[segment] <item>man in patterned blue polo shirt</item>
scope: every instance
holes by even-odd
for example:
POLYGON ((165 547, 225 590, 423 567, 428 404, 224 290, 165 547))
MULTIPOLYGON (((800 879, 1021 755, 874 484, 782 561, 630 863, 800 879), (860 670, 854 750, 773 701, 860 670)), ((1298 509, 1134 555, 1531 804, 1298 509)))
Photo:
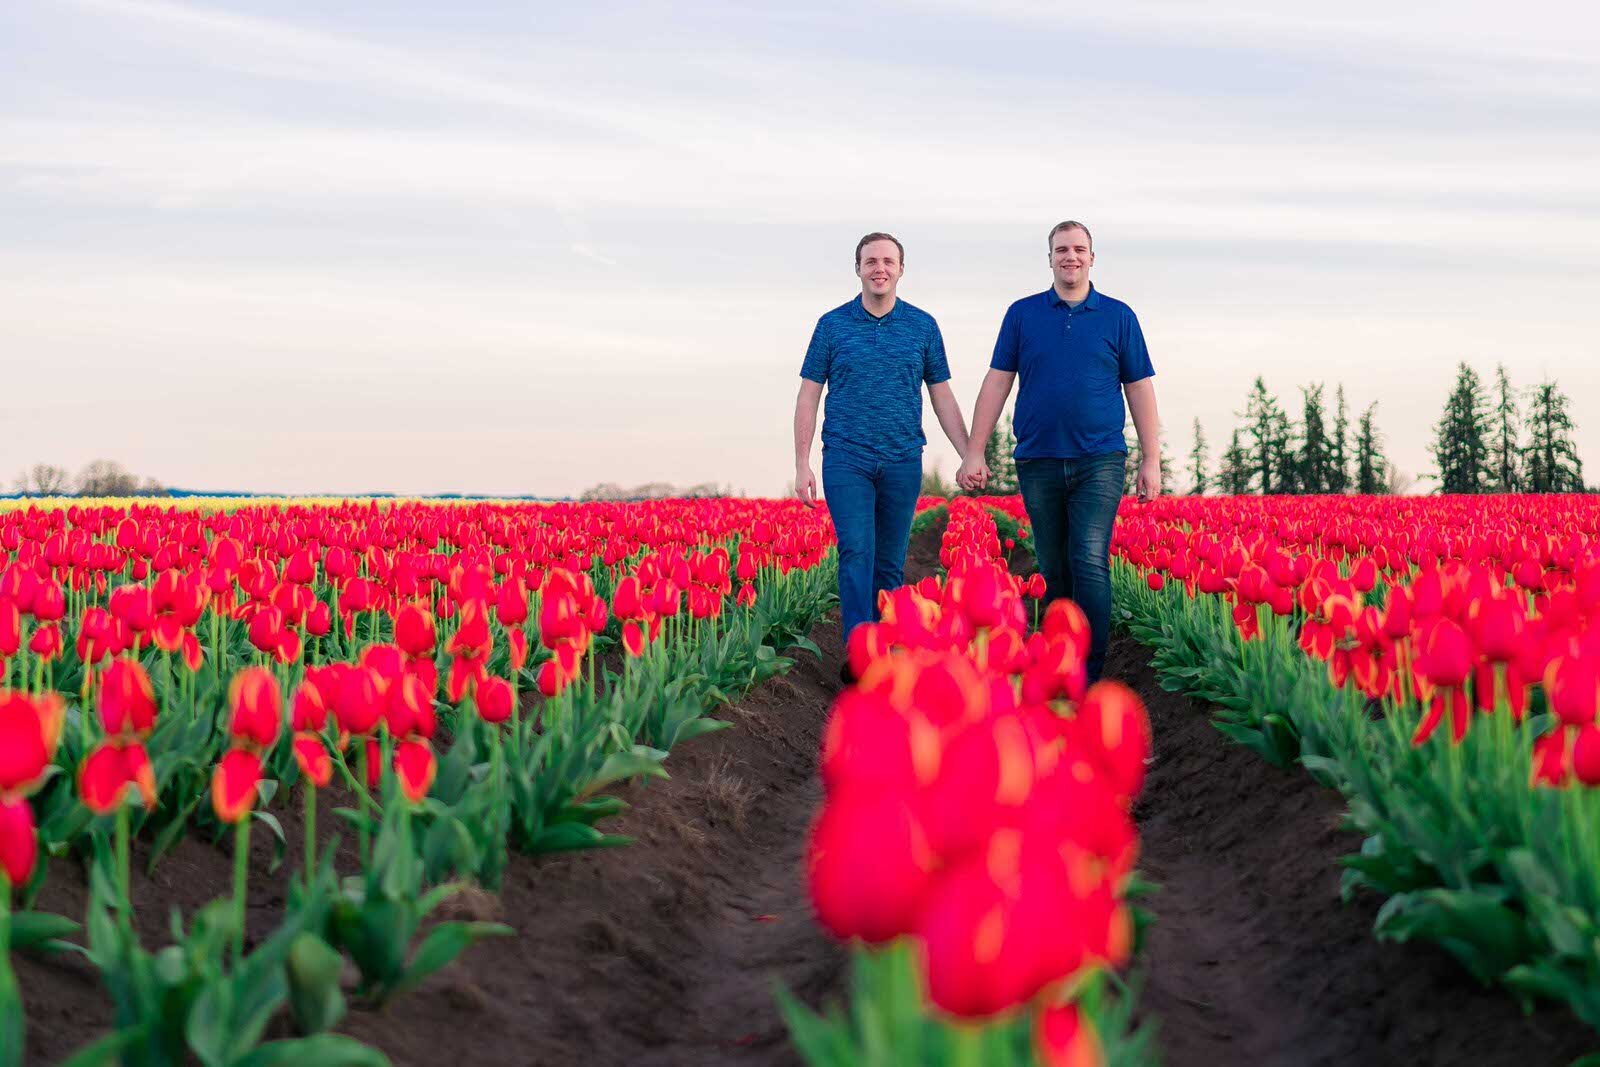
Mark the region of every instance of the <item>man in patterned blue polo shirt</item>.
POLYGON ((1101 677, 1112 609, 1108 548, 1122 492, 1127 455, 1123 436, 1126 413, 1131 412, 1143 456, 1135 481, 1141 503, 1160 493, 1159 429, 1152 366, 1137 317, 1127 305, 1096 291, 1088 278, 1094 259, 1092 238, 1085 224, 1069 220, 1052 228, 1047 245, 1054 279, 1051 288, 1013 303, 1003 319, 991 363, 975 404, 971 443, 957 480, 966 488, 982 487, 988 478, 983 451, 1015 380, 1020 380, 1014 421, 1017 480, 1032 527, 1038 564, 1047 584, 1047 600, 1070 596, 1084 610, 1092 631, 1086 670, 1090 683, 1101 677))
MULTIPOLYGON (((839 586, 843 634, 846 641, 856 625, 877 619, 878 592, 901 586, 911 523, 921 486, 923 446, 921 387, 925 384, 940 425, 960 456, 967 452, 968 434, 953 392, 940 330, 933 317, 896 296, 904 265, 903 245, 888 233, 870 233, 858 242, 855 257, 861 295, 820 317, 804 359, 794 421, 796 494, 810 506, 817 502, 816 481, 809 455, 823 386, 827 385, 822 462, 823 486, 838 540, 839 586)), ((848 682, 848 662, 840 674, 848 682)))

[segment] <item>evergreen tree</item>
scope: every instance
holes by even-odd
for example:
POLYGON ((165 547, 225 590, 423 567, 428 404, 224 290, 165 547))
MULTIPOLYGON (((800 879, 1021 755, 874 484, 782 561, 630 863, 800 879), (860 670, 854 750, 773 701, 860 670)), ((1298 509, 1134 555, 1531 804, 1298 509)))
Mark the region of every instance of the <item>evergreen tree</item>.
POLYGON ((989 471, 988 484, 982 492, 987 495, 1009 495, 1018 491, 1014 458, 1015 439, 1012 430, 1012 416, 1008 415, 994 428, 985 444, 984 459, 989 471))
POLYGON ((1575 428, 1568 411, 1569 402, 1554 381, 1547 381, 1534 388, 1527 419, 1529 442, 1523 454, 1526 491, 1539 493, 1584 492, 1582 469, 1573 438, 1575 428))
POLYGON ((1200 421, 1197 416, 1193 422, 1194 442, 1189 456, 1190 460, 1189 471, 1191 482, 1191 494, 1196 495, 1205 495, 1208 487, 1207 468, 1207 447, 1200 421))
POLYGON ((1504 364, 1497 365, 1495 392, 1496 404, 1493 412, 1492 435, 1489 448, 1489 475, 1494 491, 1502 493, 1515 493, 1521 490, 1521 473, 1519 469, 1519 419, 1515 391, 1511 385, 1504 364))
POLYGON ((1447 400, 1444 412, 1435 429, 1435 439, 1432 449, 1438 469, 1439 491, 1443 493, 1481 493, 1490 483, 1488 444, 1491 428, 1480 379, 1474 370, 1463 361, 1459 366, 1456 382, 1447 400))
POLYGON ((1164 427, 1160 432, 1158 442, 1160 461, 1160 481, 1159 494, 1164 495, 1172 495, 1176 492, 1175 481, 1175 469, 1171 460, 1172 453, 1167 439, 1164 427))
POLYGON ((1331 456, 1330 479, 1326 491, 1336 494, 1348 492, 1350 485, 1349 442, 1349 429, 1347 405, 1344 388, 1341 382, 1336 391, 1336 414, 1333 435, 1331 439, 1331 456))
POLYGON ((1324 494, 1332 491, 1333 448, 1325 430, 1321 383, 1302 387, 1303 409, 1301 428, 1302 439, 1296 459, 1297 490, 1308 494, 1324 494))
POLYGON ((1274 492, 1280 494, 1293 494, 1302 492, 1297 429, 1282 409, 1275 412, 1273 421, 1272 454, 1276 470, 1274 492))
POLYGON ((1142 460, 1142 449, 1136 433, 1131 432, 1129 428, 1125 426, 1123 432, 1124 442, 1127 454, 1124 471, 1122 495, 1132 495, 1136 489, 1136 480, 1138 468, 1142 460))
POLYGON ((1283 470, 1280 455, 1287 433, 1286 421, 1275 399, 1267 390, 1262 377, 1258 376, 1253 383, 1244 414, 1251 439, 1250 449, 1252 476, 1256 481, 1257 491, 1264 495, 1285 491, 1279 486, 1283 470))
POLYGON ((1360 417, 1355 440, 1355 492, 1364 496, 1388 493, 1388 462, 1383 453, 1381 434, 1377 431, 1374 420, 1377 401, 1367 407, 1360 417))
POLYGON ((1251 464, 1251 457, 1241 442, 1241 431, 1236 427, 1231 434, 1229 445, 1221 459, 1218 477, 1218 487, 1224 495, 1244 495, 1250 491, 1250 482, 1253 475, 1251 464))

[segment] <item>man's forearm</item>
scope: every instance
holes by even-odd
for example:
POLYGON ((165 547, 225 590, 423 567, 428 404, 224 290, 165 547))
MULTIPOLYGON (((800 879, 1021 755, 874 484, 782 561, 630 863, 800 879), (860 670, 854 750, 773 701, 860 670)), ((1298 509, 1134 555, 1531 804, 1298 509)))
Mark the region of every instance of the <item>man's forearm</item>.
POLYGON ((1155 393, 1152 379, 1146 378, 1125 387, 1127 401, 1143 456, 1160 456, 1160 430, 1155 393))
POLYGON ((808 402, 808 398, 803 394, 797 398, 794 419, 794 438, 796 467, 809 465, 811 445, 815 432, 817 410, 814 402, 808 402))
POLYGON ((1010 389, 1010 379, 998 379, 991 375, 985 377, 976 400, 968 447, 982 448, 994 431, 1010 389))
POLYGON ((965 422, 953 393, 947 389, 936 392, 932 399, 932 405, 942 430, 958 454, 964 458, 968 448, 969 438, 965 422))

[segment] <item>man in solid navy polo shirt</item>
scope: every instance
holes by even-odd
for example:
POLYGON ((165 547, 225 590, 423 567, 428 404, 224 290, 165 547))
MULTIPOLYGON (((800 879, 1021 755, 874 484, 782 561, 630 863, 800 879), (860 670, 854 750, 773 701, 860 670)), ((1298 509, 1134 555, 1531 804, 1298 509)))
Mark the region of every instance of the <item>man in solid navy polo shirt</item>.
POLYGON ((1016 474, 1034 536, 1034 547, 1050 600, 1069 596, 1085 611, 1092 632, 1086 672, 1091 683, 1101 676, 1109 630, 1111 606, 1109 544, 1121 496, 1127 455, 1123 435, 1126 413, 1131 411, 1143 456, 1135 484, 1141 503, 1160 493, 1159 428, 1151 362, 1138 320, 1130 307, 1095 290, 1088 277, 1094 261, 1092 238, 1085 224, 1069 220, 1052 228, 1047 245, 1054 284, 1044 292, 1015 301, 1004 316, 991 363, 976 401, 969 448, 957 480, 966 488, 984 487, 989 475, 982 452, 1016 379, 1021 381, 1014 416, 1016 474))
MULTIPOLYGON (((968 439, 962 414, 949 384, 950 375, 940 331, 933 317, 896 296, 904 266, 903 245, 888 233, 869 233, 858 242, 855 256, 861 294, 819 318, 803 363, 794 421, 797 495, 810 506, 816 502, 816 479, 810 464, 810 450, 824 384, 828 390, 823 434, 822 478, 838 544, 839 590, 842 627, 846 641, 856 625, 876 619, 878 592, 900 587, 912 520, 921 485, 923 446, 921 389, 925 384, 940 425, 960 456, 967 451, 968 439)), ((848 661, 840 672, 848 683, 848 661)))

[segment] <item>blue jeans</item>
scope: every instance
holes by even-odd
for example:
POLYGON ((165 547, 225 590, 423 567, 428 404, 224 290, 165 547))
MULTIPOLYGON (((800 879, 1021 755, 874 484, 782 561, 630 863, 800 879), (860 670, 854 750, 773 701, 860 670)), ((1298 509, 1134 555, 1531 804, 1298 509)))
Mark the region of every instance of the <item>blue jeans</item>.
POLYGON ((1083 609, 1091 629, 1091 643, 1086 665, 1090 684, 1101 677, 1109 633, 1111 606, 1109 547, 1117 510, 1122 495, 1126 453, 1119 452, 1070 460, 1050 459, 1016 460, 1017 480, 1032 529, 1035 555, 1047 586, 1046 603, 1064 597, 1072 599, 1083 609))
POLYGON ((838 545, 838 576, 843 635, 846 642, 855 625, 877 620, 878 591, 895 589, 903 584, 903 569, 915 507, 921 491, 921 457, 892 462, 870 459, 834 449, 824 449, 822 463, 824 493, 835 528, 838 545))

